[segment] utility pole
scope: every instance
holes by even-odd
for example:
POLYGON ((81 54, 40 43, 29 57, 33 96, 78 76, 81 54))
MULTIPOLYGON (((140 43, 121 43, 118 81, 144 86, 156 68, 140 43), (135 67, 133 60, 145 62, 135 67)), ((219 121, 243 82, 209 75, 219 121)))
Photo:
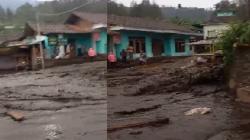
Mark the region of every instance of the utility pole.
MULTIPOLYGON (((44 53, 43 49, 42 42, 39 42, 40 53, 42 64, 42 69, 45 69, 45 64, 44 53)), ((39 21, 40 23, 39 18, 39 12, 36 13, 37 28, 37 34, 36 38, 40 36, 41 36, 40 26, 39 21)))

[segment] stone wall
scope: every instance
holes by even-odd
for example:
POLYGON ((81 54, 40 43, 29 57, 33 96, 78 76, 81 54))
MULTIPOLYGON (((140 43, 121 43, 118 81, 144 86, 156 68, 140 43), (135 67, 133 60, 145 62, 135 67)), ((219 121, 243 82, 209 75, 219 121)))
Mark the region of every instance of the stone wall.
POLYGON ((241 101, 250 103, 250 45, 248 46, 238 46, 235 50, 235 58, 233 66, 232 65, 230 80, 229 85, 231 89, 235 92, 236 92, 237 98, 241 101))

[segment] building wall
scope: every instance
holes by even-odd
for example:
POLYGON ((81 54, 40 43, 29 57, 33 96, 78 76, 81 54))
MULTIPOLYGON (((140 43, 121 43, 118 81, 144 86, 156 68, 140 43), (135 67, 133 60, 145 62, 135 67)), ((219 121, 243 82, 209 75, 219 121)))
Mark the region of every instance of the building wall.
MULTIPOLYGON (((92 37, 90 33, 88 34, 65 34, 64 37, 67 41, 69 43, 70 40, 74 40, 75 45, 76 55, 78 55, 77 49, 81 49, 83 53, 88 51, 87 50, 91 47, 92 47, 92 41, 91 37, 92 37)), ((44 43, 45 43, 45 47, 47 51, 46 52, 46 58, 51 58, 56 56, 56 48, 59 46, 51 45, 49 44, 48 40, 49 36, 56 36, 54 35, 47 35, 47 37, 44 43)))
POLYGON ((102 30, 98 33, 100 33, 100 40, 98 41, 96 41, 96 50, 98 54, 106 54, 107 52, 107 31, 103 29, 104 30, 102 30))
POLYGON ((16 63, 16 61, 14 57, 10 56, 0 56, 0 70, 4 70, 15 69, 16 63))
POLYGON ((229 28, 229 25, 227 24, 222 24, 218 25, 208 25, 204 26, 204 39, 214 38, 218 37, 221 33, 229 28), (211 32, 209 33, 214 32, 215 35, 212 35, 212 36, 208 33, 211 32))
POLYGON ((175 39, 180 38, 185 40, 185 43, 189 43, 190 36, 182 35, 168 34, 152 33, 148 32, 132 31, 120 31, 121 38, 121 42, 120 43, 115 45, 115 53, 119 59, 120 57, 121 59, 120 53, 123 49, 127 49, 129 45, 129 37, 144 37, 145 39, 145 48, 147 57, 153 57, 153 53, 152 42, 153 39, 159 39, 163 40, 164 48, 164 54, 163 52, 162 56, 187 56, 191 55, 191 53, 190 46, 186 44, 184 53, 177 53, 175 49, 175 39))

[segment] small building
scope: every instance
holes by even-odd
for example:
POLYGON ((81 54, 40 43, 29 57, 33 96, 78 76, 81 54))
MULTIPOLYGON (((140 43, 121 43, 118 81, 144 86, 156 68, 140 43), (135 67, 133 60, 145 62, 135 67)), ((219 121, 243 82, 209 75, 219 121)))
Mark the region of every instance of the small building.
MULTIPOLYGON (((5 34, 0 36, 0 71, 3 71, 12 70, 16 69, 19 62, 24 62, 23 58, 28 58, 29 55, 26 50, 21 48, 15 47, 8 47, 8 44, 11 42, 21 40, 23 39, 23 34, 21 33, 7 33, 5 34)), ((29 61, 25 59, 25 63, 29 61)))
POLYGON ((161 20, 157 20, 144 18, 132 17, 125 17, 121 16, 109 15, 108 18, 108 33, 109 31, 108 39, 109 45, 108 50, 114 52, 119 59, 121 57, 120 53, 123 49, 127 50, 128 46, 134 47, 134 58, 137 59, 141 51, 145 52, 147 57, 170 56, 190 56, 192 53, 189 45, 187 44, 197 39, 203 35, 192 30, 191 28, 174 24, 161 20))
POLYGON ((91 32, 92 42, 91 42, 93 47, 96 49, 97 53, 102 54, 106 54, 107 52, 107 14, 97 13, 76 12, 75 12, 73 12, 65 22, 65 25, 71 29, 76 31, 83 32, 91 32))
POLYGON ((223 33, 224 32, 230 28, 230 23, 231 23, 238 20, 233 11, 229 11, 227 12, 223 11, 219 11, 219 12, 205 23, 203 29, 203 40, 201 40, 197 42, 190 43, 194 55, 200 55, 205 56, 203 55, 212 56, 217 52, 218 52, 217 48, 215 46, 218 41, 218 39, 223 33))
POLYGON ((34 38, 38 33, 47 38, 42 43, 45 49, 45 58, 50 59, 54 58, 58 55, 59 51, 59 46, 64 45, 66 53, 70 53, 69 57, 79 57, 83 56, 87 53, 88 49, 92 47, 96 50, 97 54, 106 54, 107 46, 107 33, 106 28, 107 18, 105 19, 106 16, 103 14, 85 13, 75 12, 70 15, 66 21, 62 24, 46 24, 40 23, 39 25, 35 24, 27 23, 25 27, 25 36, 29 38, 32 37, 34 38), (70 50, 70 52, 66 51, 70 50), (70 47, 70 49, 67 48, 70 47))

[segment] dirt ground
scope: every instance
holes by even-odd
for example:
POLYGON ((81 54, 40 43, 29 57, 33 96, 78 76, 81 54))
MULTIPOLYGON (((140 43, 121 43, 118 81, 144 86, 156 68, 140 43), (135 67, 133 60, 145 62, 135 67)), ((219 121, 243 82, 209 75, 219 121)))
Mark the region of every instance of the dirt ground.
POLYGON ((220 73, 213 75, 214 69, 208 66, 193 69, 183 72, 184 66, 189 65, 190 59, 180 59, 176 60, 166 60, 159 63, 155 63, 143 66, 138 66, 120 69, 110 69, 107 76, 108 84, 108 139, 111 140, 250 140, 250 106, 236 102, 234 98, 226 89, 220 73), (212 109, 211 113, 203 115, 184 116, 185 112, 198 107, 208 107, 212 109), (206 78, 202 79, 202 76, 198 73, 205 73, 206 78), (169 119, 169 121, 161 122, 159 120, 169 119), (199 77, 199 80, 195 81, 195 76, 199 77))
POLYGON ((22 72, 14 74, 8 74, 0 75, 0 139, 3 140, 105 140, 107 136, 107 88, 106 80, 105 76, 106 72, 106 62, 95 62, 76 65, 64 66, 45 70, 30 72, 22 72), (25 116, 25 120, 21 122, 16 122, 4 114, 8 111, 14 111, 12 110, 22 112, 25 116))

